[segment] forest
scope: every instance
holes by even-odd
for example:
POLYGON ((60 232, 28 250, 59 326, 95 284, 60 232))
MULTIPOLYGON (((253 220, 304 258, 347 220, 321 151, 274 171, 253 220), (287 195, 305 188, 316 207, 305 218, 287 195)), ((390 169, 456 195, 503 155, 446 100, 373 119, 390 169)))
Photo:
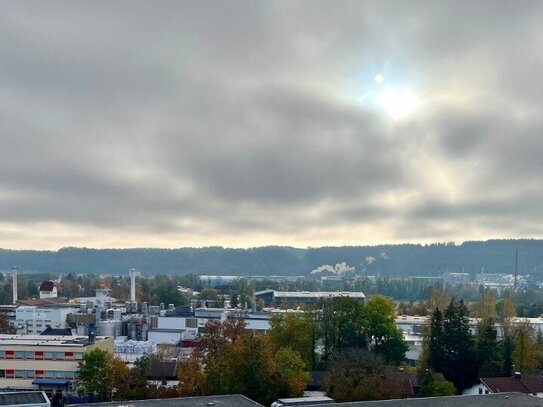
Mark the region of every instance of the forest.
POLYGON ((13 250, 0 249, 0 271, 7 271, 18 265, 20 272, 90 273, 124 274, 131 268, 136 268, 145 274, 203 274, 226 275, 307 275, 323 265, 332 265, 344 263, 357 274, 387 277, 422 276, 437 276, 445 272, 465 272, 474 275, 484 269, 488 273, 499 273, 512 274, 518 266, 518 274, 541 278, 543 274, 543 240, 520 239, 512 240, 471 241, 460 243, 408 244, 306 248, 272 246, 243 249, 216 247, 167 249, 138 248, 134 249, 115 249, 63 248, 57 251, 13 250), (518 265, 515 257, 518 249, 518 265))

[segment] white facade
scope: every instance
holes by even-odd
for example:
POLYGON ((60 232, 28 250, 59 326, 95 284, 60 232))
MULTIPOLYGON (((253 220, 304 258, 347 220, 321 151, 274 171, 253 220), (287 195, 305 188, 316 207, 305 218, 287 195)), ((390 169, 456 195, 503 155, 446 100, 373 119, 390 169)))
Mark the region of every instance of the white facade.
POLYGON ((15 311, 15 326, 17 330, 17 334, 21 334, 38 335, 48 327, 55 328, 67 328, 68 326, 66 320, 68 314, 78 312, 79 308, 43 308, 35 306, 20 306, 15 311))

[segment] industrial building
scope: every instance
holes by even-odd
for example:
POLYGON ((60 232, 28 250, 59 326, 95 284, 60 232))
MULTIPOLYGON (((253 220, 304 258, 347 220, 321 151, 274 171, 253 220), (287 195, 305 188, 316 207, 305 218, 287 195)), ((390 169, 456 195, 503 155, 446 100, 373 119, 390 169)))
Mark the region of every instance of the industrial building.
POLYGON ((29 335, 0 335, 0 390, 43 390, 50 395, 58 392, 69 393, 75 391, 75 383, 78 377, 78 365, 85 353, 98 348, 113 353, 114 349, 114 340, 110 337, 78 336, 51 336, 29 335))
POLYGON ((324 291, 315 292, 305 291, 278 291, 269 289, 254 293, 256 301, 262 300, 265 307, 299 306, 297 305, 314 305, 321 301, 328 300, 334 298, 347 297, 362 302, 366 299, 365 295, 361 292, 324 291))

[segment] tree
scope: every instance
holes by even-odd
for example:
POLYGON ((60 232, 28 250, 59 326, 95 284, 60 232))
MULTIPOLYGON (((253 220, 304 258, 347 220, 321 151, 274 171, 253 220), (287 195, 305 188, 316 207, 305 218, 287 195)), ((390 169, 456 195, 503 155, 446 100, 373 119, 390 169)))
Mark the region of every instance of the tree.
POLYGON ((365 304, 362 310, 362 322, 366 336, 371 344, 371 349, 382 355, 386 362, 399 364, 405 360, 405 352, 409 349, 403 338, 403 334, 395 325, 394 319, 395 315, 394 305, 391 300, 381 296, 374 296, 365 304))
POLYGON ((315 339, 317 326, 311 314, 307 313, 300 314, 290 313, 285 314, 273 314, 270 320, 270 329, 268 333, 275 348, 278 349, 287 347, 297 352, 302 358, 304 363, 307 368, 313 368, 315 356, 314 357, 315 339))
POLYGON ((443 318, 443 365, 442 372, 447 380, 452 381, 459 392, 466 388, 477 376, 479 367, 476 358, 473 339, 470 329, 467 309, 464 304, 463 300, 457 301, 453 299, 445 311, 443 318))
POLYGON ((521 372, 522 374, 531 373, 534 369, 540 365, 542 358, 542 354, 537 345, 535 333, 533 328, 528 321, 518 323, 513 329, 514 344, 513 349, 513 359, 515 370, 521 372))
POLYGON ((454 384, 448 381, 444 380, 437 380, 434 373, 431 369, 426 369, 423 373, 419 375, 419 379, 421 386, 418 396, 421 397, 433 397, 450 396, 455 394, 456 390, 454 384))
POLYGON ((319 322, 320 334, 324 343, 324 356, 327 360, 332 352, 339 352, 343 349, 355 347, 365 348, 367 344, 366 336, 363 329, 362 312, 363 305, 353 299, 346 297, 336 297, 324 302, 322 312, 321 318, 319 322))
POLYGON ((4 310, 0 310, 0 334, 14 334, 16 331, 15 327, 12 327, 9 322, 9 318, 4 310))
POLYGON ((85 353, 83 359, 79 365, 79 383, 83 386, 86 393, 97 395, 101 401, 107 401, 111 400, 111 395, 113 390, 112 377, 112 371, 109 362, 108 352, 101 349, 95 349, 90 352, 85 353))
POLYGON ((479 366, 479 377, 497 377, 501 375, 501 371, 502 369, 499 348, 499 343, 497 337, 497 331, 492 317, 488 317, 480 322, 478 326, 478 332, 476 338, 476 347, 479 366))
POLYGON ((429 327, 425 335, 425 350, 427 366, 437 372, 442 372, 444 368, 444 344, 443 321, 443 316, 439 308, 437 306, 431 316, 429 327))
POLYGON ((385 364, 381 357, 364 349, 350 349, 335 354, 331 359, 330 370, 323 383, 326 394, 337 402, 359 401, 366 400, 378 400, 398 398, 402 397, 402 378, 398 368, 385 364))
POLYGON ((192 351, 190 355, 182 357, 178 362, 177 371, 177 376, 179 380, 178 389, 179 395, 183 397, 192 396, 201 396, 205 394, 205 387, 204 354, 197 348, 192 351))
POLYGON ((281 396, 292 397, 298 397, 303 395, 303 392, 310 377, 309 373, 304 370, 306 366, 299 353, 287 347, 285 348, 280 348, 275 354, 275 364, 279 376, 281 388, 281 396))

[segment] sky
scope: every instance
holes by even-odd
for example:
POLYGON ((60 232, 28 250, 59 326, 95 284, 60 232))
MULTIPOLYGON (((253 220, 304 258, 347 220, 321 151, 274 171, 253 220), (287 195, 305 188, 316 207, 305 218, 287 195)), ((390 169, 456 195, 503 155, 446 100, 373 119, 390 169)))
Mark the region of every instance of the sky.
POLYGON ((0 248, 55 249, 68 246, 103 247, 198 247, 203 246, 252 247, 264 245, 321 246, 543 237, 543 114, 543 1, 368 1, 318 0, 278 1, 39 1, 0 2, 0 248))

